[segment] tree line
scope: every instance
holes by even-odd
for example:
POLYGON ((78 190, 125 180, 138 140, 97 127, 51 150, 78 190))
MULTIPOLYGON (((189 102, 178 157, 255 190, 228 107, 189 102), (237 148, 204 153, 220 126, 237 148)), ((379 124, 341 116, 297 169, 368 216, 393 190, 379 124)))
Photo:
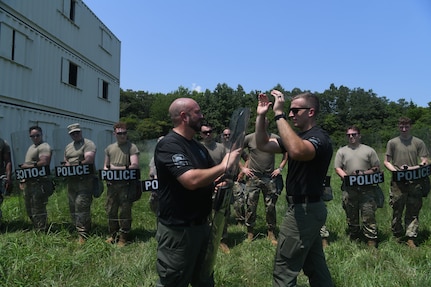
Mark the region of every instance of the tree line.
MULTIPOLYGON (((398 135, 397 124, 399 116, 407 116, 413 120, 412 134, 423 139, 429 148, 431 139, 430 131, 431 125, 431 102, 428 103, 428 107, 419 107, 413 102, 402 98, 395 102, 384 97, 380 97, 371 90, 366 91, 361 88, 350 88, 343 86, 337 87, 332 83, 329 88, 322 92, 312 92, 319 96, 321 107, 321 111, 318 117, 318 124, 329 132, 335 148, 346 144, 345 131, 348 126, 355 125, 361 129, 362 142, 378 149, 384 149, 388 140, 398 135)), ((149 93, 144 91, 120 90, 120 120, 126 122, 129 130, 134 130, 133 140, 143 140, 156 138, 169 132, 172 126, 168 113, 169 106, 174 99, 181 97, 190 97, 198 102, 207 122, 220 134, 224 128, 229 126, 230 118, 234 110, 240 107, 249 107, 251 111, 251 117, 248 132, 253 132, 257 101, 259 93, 269 93, 273 88, 282 91, 286 98, 286 112, 290 105, 290 99, 297 94, 308 91, 297 88, 287 91, 279 84, 267 91, 259 91, 255 90, 247 93, 240 84, 234 89, 225 84, 218 84, 213 91, 207 90, 200 92, 181 87, 169 94, 155 93, 149 93)), ((270 130, 276 133, 276 127, 274 122, 270 121, 270 130)), ((273 114, 269 113, 268 118, 272 119, 273 114)))

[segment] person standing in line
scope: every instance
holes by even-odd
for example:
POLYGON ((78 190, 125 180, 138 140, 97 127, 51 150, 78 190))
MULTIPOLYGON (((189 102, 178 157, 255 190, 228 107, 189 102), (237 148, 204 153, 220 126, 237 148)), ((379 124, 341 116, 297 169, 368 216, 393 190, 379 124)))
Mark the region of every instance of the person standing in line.
MULTIPOLYGON (((91 228, 91 206, 93 198, 93 175, 82 175, 84 176, 70 177, 67 179, 69 208, 71 215, 73 224, 74 224, 78 233, 78 243, 83 244, 85 241, 91 228)), ((68 132, 73 141, 65 147, 64 158, 64 166, 81 165, 94 165, 96 146, 93 141, 84 138, 79 123, 68 125, 68 132)))
MULTIPOLYGON (((234 175, 234 183, 232 193, 232 201, 236 223, 240 225, 244 225, 245 223, 246 201, 246 197, 245 178, 244 174, 241 170, 245 167, 240 160, 239 164, 238 173, 234 175)), ((231 130, 228 128, 224 128, 222 135, 222 143, 228 151, 232 147, 230 146, 231 140, 231 130)), ((244 151, 242 151, 241 156, 244 162, 247 162, 248 154, 244 151)))
MULTIPOLYGON (((403 236, 407 236, 407 245, 412 248, 417 248, 415 241, 418 235, 419 219, 419 214, 422 207, 422 190, 425 180, 429 180, 428 178, 416 180, 397 182, 392 177, 390 189, 390 201, 389 203, 393 210, 391 230, 398 241, 401 241, 403 236), (405 208, 405 213, 404 218, 405 228, 404 230, 402 217, 405 208)), ((429 163, 429 154, 426 146, 423 140, 411 135, 412 120, 406 117, 401 117, 398 122, 399 136, 389 140, 387 144, 384 164, 387 169, 392 172, 404 170, 413 170, 429 163)))
POLYGON ((362 217, 362 232, 367 241, 368 246, 375 247, 377 246, 378 231, 375 213, 377 209, 376 196, 376 185, 347 186, 344 181, 346 176, 351 175, 368 174, 372 174, 380 171, 380 161, 376 152, 374 149, 361 143, 361 138, 360 129, 355 126, 349 126, 346 131, 346 136, 348 141, 347 145, 342 147, 337 151, 334 162, 334 167, 336 172, 343 182, 342 189, 343 208, 346 214, 350 240, 356 240, 360 238, 361 232, 360 217, 362 217))
MULTIPOLYGON (((4 199, 4 195, 10 194, 12 186, 11 175, 12 171, 11 156, 11 152, 9 144, 4 140, 0 137, 0 176, 1 180, 0 185, 0 207, 4 199)), ((2 214, 1 207, 0 210, 0 226, 1 224, 2 214)))
MULTIPOLYGON (((130 198, 130 194, 136 190, 137 180, 124 180, 122 181, 111 181, 107 182, 107 193, 106 210, 108 218, 108 230, 110 237, 105 241, 108 243, 116 243, 121 247, 126 245, 131 228, 132 220, 132 208, 133 202, 130 198)), ((130 142, 127 137, 127 127, 125 123, 120 122, 113 125, 116 143, 110 144, 105 150, 104 170, 110 170, 139 169, 139 151, 136 145, 130 142)))
POLYGON ((225 156, 220 164, 216 165, 205 147, 194 139, 195 134, 200 131, 203 118, 200 107, 197 102, 190 98, 178 98, 172 102, 169 108, 169 114, 174 126, 172 130, 157 144, 154 155, 159 183, 158 195, 159 199, 158 226, 156 236, 158 244, 156 265, 159 278, 156 287, 187 287, 190 283, 192 286, 209 287, 214 286, 214 279, 212 274, 207 278, 201 275, 200 269, 203 265, 205 256, 209 241, 210 229, 208 218, 212 209, 212 197, 214 190, 214 182, 223 175, 225 171, 233 166, 238 158, 240 149, 233 151, 225 156))
MULTIPOLYGON (((24 197, 27 214, 31 221, 35 229, 35 230, 45 232, 47 229, 47 211, 46 207, 48 202, 49 197, 53 191, 52 181, 45 176, 41 177, 25 179, 20 183, 24 191, 24 197)), ((27 168, 47 166, 49 167, 51 159, 52 150, 49 144, 43 141, 43 135, 42 128, 38 126, 31 126, 29 129, 29 136, 33 144, 28 149, 26 154, 24 163, 20 165, 20 168, 27 168)))
MULTIPOLYGON (((201 130, 200 135, 202 139, 201 143, 203 144, 208 151, 212 159, 214 160, 215 164, 219 164, 222 161, 228 150, 224 144, 216 142, 213 135, 213 128, 208 124, 201 124, 201 130)), ((226 211, 226 221, 224 225, 223 230, 221 241, 219 246, 223 253, 228 254, 231 252, 227 244, 227 236, 228 238, 227 229, 228 223, 227 221, 230 215, 230 210, 229 207, 226 211)), ((215 194, 217 191, 216 189, 214 194, 213 199, 215 198, 215 194)))
MULTIPOLYGON (((158 205, 158 199, 157 190, 152 190, 149 199, 149 205, 151 210, 157 215, 158 205)), ((151 180, 157 179, 157 171, 154 160, 154 156, 153 156, 150 161, 149 166, 149 176, 151 180)), ((161 136, 157 139, 157 143, 158 142, 165 136, 161 136)))
MULTIPOLYGON (((287 162, 287 153, 283 153, 283 157, 278 168, 275 168, 275 154, 259 150, 256 143, 256 133, 245 135, 244 147, 248 152, 248 160, 242 170, 246 177, 246 205, 245 224, 247 227, 247 240, 252 241, 254 237, 254 228, 256 224, 257 212, 257 208, 261 191, 264 197, 267 228, 267 236, 273 245, 278 245, 275 234, 276 224, 276 203, 281 192, 280 185, 276 182, 279 181, 283 185, 283 181, 281 173, 287 162)), ((267 132, 267 136, 271 138, 277 138, 278 135, 267 132)), ((268 120, 265 118, 265 131, 268 126, 268 120)))
POLYGON ((275 153, 288 153, 288 171, 286 181, 286 188, 288 208, 280 228, 279 238, 275 258, 273 276, 273 286, 296 286, 297 277, 302 268, 308 278, 311 287, 320 286, 334 286, 327 265, 321 242, 320 229, 325 223, 327 215, 326 205, 322 200, 323 191, 322 187, 326 176, 333 152, 331 140, 326 132, 317 125, 316 120, 320 107, 318 97, 311 93, 303 93, 296 96, 292 99, 288 115, 284 114, 284 96, 279 90, 272 90, 271 94, 275 99, 273 109, 275 114, 274 121, 276 122, 280 138, 270 138, 266 130, 266 115, 272 104, 266 94, 260 94, 257 110, 256 127, 256 139, 257 147, 263 151, 275 153), (298 135, 287 121, 287 115, 298 130, 298 135))

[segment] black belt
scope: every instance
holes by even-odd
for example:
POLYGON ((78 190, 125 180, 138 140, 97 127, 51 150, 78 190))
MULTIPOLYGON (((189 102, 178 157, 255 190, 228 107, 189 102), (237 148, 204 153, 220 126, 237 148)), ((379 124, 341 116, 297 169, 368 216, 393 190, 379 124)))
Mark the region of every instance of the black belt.
POLYGON ((174 224, 164 223, 163 220, 158 219, 165 225, 171 227, 190 227, 203 225, 208 223, 208 219, 206 218, 204 219, 198 219, 182 223, 178 224, 174 224))
POLYGON ((321 196, 319 195, 297 195, 293 196, 287 196, 287 200, 289 204, 296 204, 309 203, 313 203, 321 201, 321 196))

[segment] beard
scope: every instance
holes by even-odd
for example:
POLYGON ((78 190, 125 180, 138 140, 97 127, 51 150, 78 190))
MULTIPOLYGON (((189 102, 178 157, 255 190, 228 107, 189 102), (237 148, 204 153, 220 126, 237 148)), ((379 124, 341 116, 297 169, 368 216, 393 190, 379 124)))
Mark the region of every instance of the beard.
POLYGON ((190 120, 189 125, 189 127, 193 129, 196 132, 200 132, 201 128, 201 121, 200 119, 196 121, 190 120))

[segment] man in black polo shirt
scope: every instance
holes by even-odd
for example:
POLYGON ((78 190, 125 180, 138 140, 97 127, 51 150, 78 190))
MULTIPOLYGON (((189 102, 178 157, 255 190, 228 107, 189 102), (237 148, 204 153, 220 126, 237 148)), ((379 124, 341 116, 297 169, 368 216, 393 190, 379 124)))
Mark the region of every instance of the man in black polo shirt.
POLYGON ((208 221, 212 206, 212 195, 214 191, 214 183, 238 158, 240 150, 236 150, 224 157, 220 164, 216 165, 203 145, 194 139, 195 134, 200 131, 203 118, 199 105, 192 98, 177 98, 169 108, 169 113, 174 126, 171 132, 167 135, 157 144, 154 157, 159 185, 158 193, 159 201, 157 239, 158 243, 157 258, 157 271, 160 276, 156 286, 186 287, 190 285, 203 287, 214 286, 214 280, 212 275, 208 278, 201 278, 200 269, 203 264, 208 243, 210 229, 208 221))
POLYGON ((270 92, 275 98, 273 109, 275 114, 274 118, 279 132, 280 139, 269 138, 265 129, 265 117, 272 103, 265 94, 259 95, 259 103, 257 108, 256 129, 256 142, 259 149, 268 152, 288 152, 288 172, 286 182, 286 189, 289 206, 280 229, 273 274, 273 286, 296 286, 297 277, 302 268, 309 279, 310 286, 334 286, 326 262, 320 236, 320 228, 324 225, 327 215, 326 207, 321 198, 323 190, 323 184, 333 152, 332 145, 327 133, 316 125, 316 119, 319 109, 319 100, 314 94, 308 93, 299 94, 292 99, 288 115, 284 114, 284 96, 280 91, 274 90, 270 92), (287 116, 299 130, 298 134, 294 131, 287 121, 287 116))

